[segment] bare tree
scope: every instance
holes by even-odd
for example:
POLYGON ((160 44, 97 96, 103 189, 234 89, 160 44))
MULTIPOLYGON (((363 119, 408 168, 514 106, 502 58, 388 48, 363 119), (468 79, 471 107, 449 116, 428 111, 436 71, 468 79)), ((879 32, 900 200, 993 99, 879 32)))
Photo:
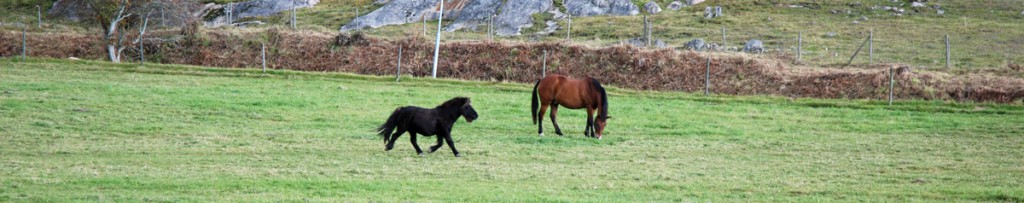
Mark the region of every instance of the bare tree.
MULTIPOLYGON (((89 7, 93 8, 94 14, 102 29, 103 38, 109 59, 113 62, 117 63, 121 62, 121 58, 123 51, 137 43, 141 43, 141 39, 130 42, 125 42, 125 36, 133 26, 142 26, 145 16, 133 13, 133 10, 148 2, 144 0, 94 0, 89 3, 89 7)), ((140 29, 140 34, 145 30, 140 29)))

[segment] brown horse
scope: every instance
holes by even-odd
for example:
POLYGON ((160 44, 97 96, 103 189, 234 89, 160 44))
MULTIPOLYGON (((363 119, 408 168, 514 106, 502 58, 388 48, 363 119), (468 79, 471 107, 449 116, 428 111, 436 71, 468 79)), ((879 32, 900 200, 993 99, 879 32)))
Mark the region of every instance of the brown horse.
POLYGON ((563 135, 556 121, 556 116, 559 105, 570 109, 579 109, 583 108, 587 109, 587 125, 584 132, 585 136, 601 139, 607 120, 611 116, 608 116, 608 106, 607 95, 605 90, 597 80, 589 77, 580 80, 572 79, 562 75, 552 74, 540 80, 536 83, 533 91, 531 111, 534 124, 538 124, 538 132, 539 136, 543 136, 543 129, 542 118, 549 105, 551 109, 550 117, 556 131, 559 136, 563 135), (595 121, 594 117, 595 110, 599 110, 595 121), (540 108, 538 114, 538 103, 540 103, 540 108))

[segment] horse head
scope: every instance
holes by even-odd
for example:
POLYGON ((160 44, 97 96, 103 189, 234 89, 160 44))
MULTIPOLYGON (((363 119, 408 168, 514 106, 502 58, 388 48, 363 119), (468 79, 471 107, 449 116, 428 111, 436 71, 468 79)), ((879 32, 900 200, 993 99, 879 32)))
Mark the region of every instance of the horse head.
POLYGON ((474 120, 478 118, 478 114, 472 106, 470 101, 469 98, 466 98, 466 101, 461 108, 461 113, 468 123, 472 123, 474 120))
POLYGON ((452 109, 458 109, 458 115, 465 117, 466 121, 470 123, 478 118, 478 114, 472 106, 471 101, 468 97, 457 97, 447 101, 440 106, 452 109))
POLYGON ((608 114, 608 103, 607 94, 605 90, 597 80, 593 78, 593 85, 597 88, 595 88, 599 94, 600 98, 600 105, 598 109, 598 115, 595 120, 595 124, 594 129, 596 131, 596 135, 598 139, 602 138, 604 128, 605 128, 607 119, 612 118, 608 114))

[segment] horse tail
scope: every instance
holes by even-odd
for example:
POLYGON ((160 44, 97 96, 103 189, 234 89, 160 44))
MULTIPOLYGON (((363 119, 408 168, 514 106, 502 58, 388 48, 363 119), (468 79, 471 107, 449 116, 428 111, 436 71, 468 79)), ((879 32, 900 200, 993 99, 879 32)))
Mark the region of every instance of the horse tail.
POLYGON ((401 108, 396 108, 384 124, 380 125, 376 130, 378 133, 378 135, 382 137, 386 143, 390 137, 391 134, 394 130, 397 125, 398 121, 401 116, 401 108))
POLYGON ((539 84, 542 80, 538 80, 535 84, 534 88, 533 88, 531 104, 531 113, 533 121, 533 122, 536 126, 537 123, 538 115, 537 116, 538 111, 539 101, 538 96, 538 92, 537 92, 539 84))
POLYGON ((592 78, 592 82, 597 91, 600 93, 601 100, 601 104, 599 113, 598 117, 603 118, 608 118, 608 108, 609 104, 608 103, 607 94, 604 88, 603 88, 598 80, 592 78))

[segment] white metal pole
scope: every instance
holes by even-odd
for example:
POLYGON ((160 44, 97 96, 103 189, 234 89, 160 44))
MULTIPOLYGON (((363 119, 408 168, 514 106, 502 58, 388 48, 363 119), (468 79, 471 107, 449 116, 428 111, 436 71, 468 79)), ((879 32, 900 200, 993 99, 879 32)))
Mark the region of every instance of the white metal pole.
POLYGON ((440 13, 439 11, 438 18, 438 30, 436 35, 435 46, 435 51, 433 63, 432 73, 432 77, 436 79, 438 62, 439 50, 439 45, 441 37, 441 32, 442 20, 444 8, 444 0, 441 0, 440 13))

